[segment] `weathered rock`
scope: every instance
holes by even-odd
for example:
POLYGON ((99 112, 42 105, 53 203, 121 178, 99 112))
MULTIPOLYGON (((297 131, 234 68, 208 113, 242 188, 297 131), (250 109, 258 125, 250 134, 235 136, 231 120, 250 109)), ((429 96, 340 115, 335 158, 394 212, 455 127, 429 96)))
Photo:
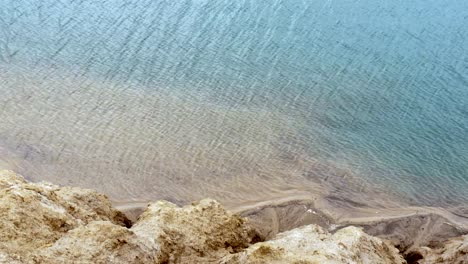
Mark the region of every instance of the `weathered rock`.
POLYGON ((271 263, 315 263, 370 263, 374 264, 381 263, 406 263, 404 259, 398 254, 398 250, 392 246, 375 237, 372 237, 364 233, 361 229, 354 227, 348 227, 340 230, 333 234, 328 233, 318 226, 314 225, 309 225, 279 234, 272 240, 255 244, 242 252, 225 257, 222 263, 228 264, 252 263, 250 264, 271 263))
POLYGON ((169 202, 161 201, 151 204, 147 209, 140 217, 137 222, 131 229, 144 240, 149 247, 154 247, 159 248, 160 261, 168 261, 171 263, 202 263, 213 262, 228 254, 237 252, 247 247, 253 239, 255 234, 251 228, 247 225, 246 220, 225 210, 220 204, 213 200, 209 199, 205 199, 190 206, 186 206, 181 208, 169 202))
POLYGON ((443 247, 436 249, 431 250, 427 248, 420 249, 421 255, 424 257, 417 263, 424 264, 446 263, 449 264, 461 264, 468 263, 468 235, 452 239, 446 242, 443 247))
POLYGON ((96 193, 95 191, 69 187, 63 188, 47 183, 28 183, 20 176, 10 171, 0 171, 0 254, 9 255, 11 259, 17 256, 27 256, 32 251, 56 241, 68 231, 96 220, 103 220, 110 221, 117 225, 127 225, 127 219, 119 212, 112 208, 110 203, 104 195, 96 193))
POLYGON ((21 257, 14 255, 16 256, 12 256, 6 253, 2 252, 0 252, 0 263, 17 264, 22 264, 25 262, 21 260, 21 257))
POLYGON ((106 196, 90 190, 68 187, 61 187, 46 183, 28 183, 20 176, 10 171, 0 171, 0 263, 168 263, 187 263, 216 261, 228 254, 237 252, 249 246, 254 235, 246 220, 225 210, 217 201, 207 199, 193 205, 181 208, 171 203, 162 201, 150 204, 137 223, 129 229, 129 221, 118 211, 113 209, 106 196))
MULTIPOLYGON (((269 233, 267 228, 261 229, 262 238, 274 237, 271 241, 255 243, 260 239, 247 220, 226 210, 214 200, 206 199, 188 206, 180 207, 169 202, 161 201, 150 204, 132 227, 122 213, 114 209, 106 196, 90 190, 68 187, 60 187, 46 183, 29 183, 11 171, 0 171, 0 263, 78 263, 82 264, 95 263, 223 263, 227 264, 260 263, 406 263, 397 249, 381 239, 368 235, 359 228, 349 226, 331 234, 317 225, 309 225, 278 234, 284 227, 309 222, 327 225, 328 218, 323 214, 301 204, 290 209, 277 207, 258 215, 254 226, 261 227, 264 218, 282 216, 302 210, 310 214, 296 220, 267 222, 275 226, 274 233, 269 233)), ((422 236, 416 237, 417 233, 409 233, 403 237, 394 235, 396 230, 401 233, 408 224, 421 225, 421 229, 437 228, 455 235, 463 231, 447 225, 442 217, 428 222, 424 214, 412 222, 403 218, 392 218, 387 225, 380 223, 365 225, 365 230, 379 235, 386 234, 388 239, 402 243, 402 248, 409 248, 405 256, 413 262, 426 263, 468 263, 468 236, 451 240, 445 244, 436 236, 422 236), (438 250, 426 247, 410 247, 402 242, 411 240, 416 245, 443 245, 438 250), (413 241, 430 241, 418 244, 413 241)), ((429 234, 435 234, 433 229, 429 234)))
POLYGON ((69 232, 57 241, 51 246, 38 251, 33 257, 34 263, 48 263, 52 264, 67 263, 90 263, 103 264, 110 263, 121 264, 133 263, 137 264, 150 263, 157 263, 157 253, 155 248, 150 248, 143 244, 137 235, 125 227, 119 226, 107 221, 94 221, 85 226, 81 226, 69 232))

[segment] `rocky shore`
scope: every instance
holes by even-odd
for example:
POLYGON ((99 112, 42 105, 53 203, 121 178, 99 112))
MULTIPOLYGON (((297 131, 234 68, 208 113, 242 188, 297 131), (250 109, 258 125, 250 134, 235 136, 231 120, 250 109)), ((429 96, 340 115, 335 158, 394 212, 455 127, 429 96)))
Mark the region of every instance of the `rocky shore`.
POLYGON ((47 183, 31 183, 11 171, 0 171, 0 263, 227 263, 433 263, 468 263, 468 238, 466 229, 450 219, 429 210, 415 215, 410 213, 386 218, 338 218, 317 204, 295 201, 255 207, 237 214, 226 210, 217 201, 205 199, 183 207, 164 201, 150 202, 141 215, 128 215, 114 208, 106 196, 91 190, 72 187, 61 187, 47 183))

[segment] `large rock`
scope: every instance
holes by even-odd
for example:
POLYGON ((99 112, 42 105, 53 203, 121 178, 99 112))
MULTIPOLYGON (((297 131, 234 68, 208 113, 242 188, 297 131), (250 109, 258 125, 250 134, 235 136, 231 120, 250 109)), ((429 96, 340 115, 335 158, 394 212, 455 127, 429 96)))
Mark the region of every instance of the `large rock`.
POLYGON ((157 263, 157 253, 155 248, 148 247, 141 242, 138 236, 128 229, 124 227, 119 226, 107 221, 94 221, 85 226, 81 226, 69 232, 50 246, 36 252, 33 258, 34 262, 39 263, 61 264, 62 263, 90 263, 103 264, 107 263, 122 264, 133 263, 137 264, 152 263, 157 263))
POLYGON ((246 219, 227 211, 216 201, 208 199, 183 207, 164 201, 151 203, 133 226, 121 213, 113 208, 106 197, 91 190, 58 186, 46 183, 28 183, 21 177, 10 171, 0 171, 0 263, 149 263, 400 263, 404 263, 397 249, 377 238, 367 235, 360 229, 353 227, 343 228, 332 235, 316 225, 311 225, 275 235, 272 241, 256 243, 259 238, 246 219))
POLYGON ((205 199, 190 206, 186 206, 182 208, 178 207, 174 204, 164 201, 156 202, 148 206, 146 210, 140 217, 138 221, 131 229, 143 239, 148 246, 158 247, 160 254, 160 260, 172 263, 200 263, 213 262, 228 254, 237 252, 247 247, 255 237, 253 230, 247 224, 246 220, 225 210, 218 202, 210 199, 205 199))
POLYGON ((424 264, 434 264, 438 263, 455 264, 461 264, 468 263, 468 235, 452 239, 445 243, 443 247, 436 249, 422 248, 421 257, 425 257, 417 263, 424 264))
POLYGON ((299 228, 276 235, 272 240, 255 244, 250 247, 243 252, 225 257, 222 263, 229 264, 234 264, 249 263, 253 264, 268 263, 299 263, 303 264, 328 263, 370 263, 374 264, 383 263, 406 263, 396 248, 384 242, 378 238, 367 235, 361 229, 354 227, 349 227, 339 230, 333 235, 325 231, 320 227, 316 225, 310 225, 299 228))
POLYGON ((68 231, 93 221, 100 220, 109 221, 116 225, 125 226, 128 222, 123 214, 112 208, 111 204, 105 196, 94 191, 84 189, 67 187, 63 188, 47 183, 28 183, 20 176, 10 171, 0 171, 0 260, 2 255, 17 256, 27 256, 31 252, 39 248, 54 242, 64 235, 68 231))
POLYGON ((192 205, 180 208, 174 204, 163 201, 150 204, 134 226, 130 228, 131 223, 118 211, 113 208, 107 197, 92 190, 58 186, 46 183, 29 183, 22 177, 10 171, 0 171, 0 263, 168 263, 186 263, 215 261, 228 254, 235 253, 249 246, 255 234, 244 219, 227 211, 214 200, 206 199, 192 205))
POLYGON ((249 245, 252 240, 252 231, 243 219, 227 211, 217 202, 209 199, 205 199, 193 205, 181 208, 171 203, 162 201, 151 204, 133 227, 129 229, 113 224, 107 221, 95 221, 70 231, 53 244, 34 253, 33 261, 39 263, 65 263, 69 262, 78 263, 201 263, 216 262, 224 256, 240 251, 249 245))

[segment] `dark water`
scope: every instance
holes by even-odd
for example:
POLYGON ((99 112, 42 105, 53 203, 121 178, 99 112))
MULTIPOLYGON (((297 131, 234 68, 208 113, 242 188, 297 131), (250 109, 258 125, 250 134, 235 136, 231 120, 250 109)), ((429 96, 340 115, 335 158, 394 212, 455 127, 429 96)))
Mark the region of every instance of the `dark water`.
POLYGON ((122 200, 140 200, 161 198, 184 201, 207 196, 237 202, 318 191, 315 183, 327 186, 333 192, 346 196, 366 191, 381 193, 391 192, 410 204, 460 206, 468 201, 468 2, 460 0, 448 1, 261 1, 177 1, 5 0, 0 2, 0 162, 3 167, 16 169, 31 179, 96 188, 122 200))

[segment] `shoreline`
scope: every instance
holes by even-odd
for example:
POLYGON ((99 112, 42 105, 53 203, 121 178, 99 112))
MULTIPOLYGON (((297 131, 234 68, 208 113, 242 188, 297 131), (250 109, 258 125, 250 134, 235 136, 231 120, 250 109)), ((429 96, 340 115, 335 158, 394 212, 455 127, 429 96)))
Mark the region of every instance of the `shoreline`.
MULTIPOLYGON (((367 234, 391 241, 403 254, 410 254, 414 249, 422 247, 441 247, 446 240, 468 234, 468 216, 459 215, 441 207, 421 206, 405 206, 389 208, 359 207, 351 206, 347 208, 334 206, 324 197, 318 195, 312 198, 310 193, 262 201, 247 202, 234 205, 225 204, 226 209, 247 218, 258 231, 263 240, 268 240, 280 233, 307 225, 314 224, 319 226, 330 232, 335 232, 343 228, 350 226, 362 227, 367 234)), ((139 215, 144 211, 150 202, 113 202, 114 206, 133 221, 137 220, 139 215)), ((342 202, 352 205, 352 200, 342 202)))
MULTIPOLYGON (((345 263, 352 259, 359 263, 437 263, 442 258, 447 263, 466 261, 464 249, 468 244, 468 218, 452 214, 443 208, 425 207, 389 208, 382 209, 366 208, 345 210, 332 204, 337 201, 335 196, 306 199, 301 195, 279 198, 274 200, 240 204, 226 208, 215 200, 207 198, 182 206, 163 200, 146 203, 141 202, 113 204, 107 196, 90 189, 67 186, 63 187, 45 182, 29 182, 12 171, 0 170, 0 205, 3 224, 0 229, 5 235, 0 240, 0 263, 62 263, 74 260, 81 263, 189 263, 255 264, 260 263, 345 263)), ((348 200, 342 199, 340 206, 348 200)))

